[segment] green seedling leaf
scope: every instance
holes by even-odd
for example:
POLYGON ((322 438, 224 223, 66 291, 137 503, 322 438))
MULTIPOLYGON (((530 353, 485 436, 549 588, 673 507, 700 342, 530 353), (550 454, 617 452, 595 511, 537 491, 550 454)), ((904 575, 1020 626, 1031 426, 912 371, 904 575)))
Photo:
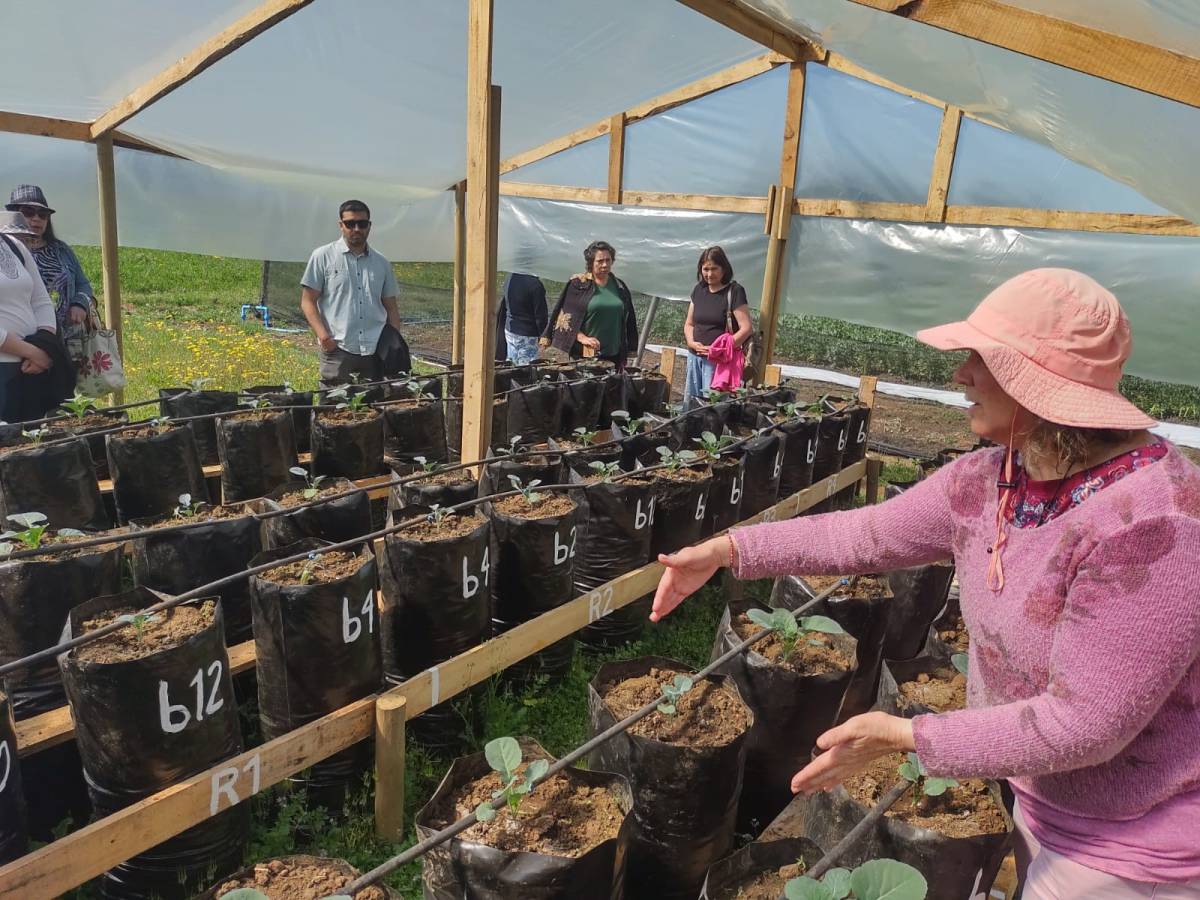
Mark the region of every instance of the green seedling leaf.
POLYGON ((595 472, 606 482, 611 481, 614 477, 620 473, 620 466, 618 461, 607 462, 599 461, 594 461, 589 463, 589 468, 595 472))
POLYGON ((511 737, 501 737, 487 743, 485 747, 485 758, 494 771, 501 775, 502 780, 508 780, 512 778, 522 759, 522 754, 518 741, 511 737))
POLYGON ((47 521, 46 516, 39 512, 29 512, 25 513, 12 514, 5 517, 9 520, 15 522, 25 528, 31 528, 47 521))
POLYGON ((924 795, 932 797, 941 796, 949 789, 958 786, 958 782, 953 779, 947 778, 927 777, 924 782, 923 789, 924 795))
POLYGON ((60 404, 60 408, 70 413, 80 420, 86 417, 87 414, 96 408, 97 404, 95 399, 85 395, 76 390, 72 399, 64 401, 60 404))
POLYGON ((825 616, 815 615, 811 616, 801 617, 799 621, 799 627, 805 631, 812 631, 830 634, 845 634, 844 629, 834 620, 825 616))
POLYGON ((827 885, 808 876, 801 876, 790 880, 785 884, 784 895, 788 900, 835 900, 834 893, 827 885))
POLYGON ((496 811, 487 801, 479 804, 475 811, 476 819, 481 822, 489 822, 496 818, 496 811))
POLYGON ((270 900, 266 895, 253 888, 239 888, 222 895, 222 900, 270 900))
POLYGON ((77 529, 67 528, 57 529, 56 536, 65 537, 84 537, 86 536, 84 532, 77 529))
POLYGON ((897 772, 899 776, 912 783, 917 783, 921 777, 919 770, 911 761, 907 760, 899 766, 897 772))
POLYGON ((854 897, 858 900, 924 900, 928 890, 927 882, 920 872, 911 866, 894 860, 877 859, 868 861, 851 872, 850 882, 854 897))
POLYGON ((538 759, 533 761, 528 765, 525 775, 527 782, 532 782, 537 781, 545 777, 550 765, 548 761, 544 759, 538 759))
POLYGON ((968 675, 969 661, 968 655, 964 653, 959 653, 951 655, 951 661, 956 670, 964 675, 968 675))
POLYGON ((851 894, 851 871, 844 868, 830 868, 822 878, 822 882, 831 892, 833 900, 842 900, 851 894))
POLYGON ((664 685, 662 688, 663 702, 656 708, 665 715, 676 715, 679 699, 690 690, 694 684, 694 680, 689 676, 677 674, 670 685, 664 685))
POLYGON ((49 429, 44 427, 40 427, 29 430, 22 430, 22 436, 31 442, 34 446, 38 446, 50 433, 49 429))

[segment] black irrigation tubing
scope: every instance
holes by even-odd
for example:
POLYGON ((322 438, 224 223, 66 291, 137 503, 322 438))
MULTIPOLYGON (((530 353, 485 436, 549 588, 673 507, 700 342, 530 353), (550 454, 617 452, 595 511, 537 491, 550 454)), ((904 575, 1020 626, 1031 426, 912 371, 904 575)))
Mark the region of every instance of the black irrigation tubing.
MULTIPOLYGON (((176 399, 189 392, 185 391, 165 398, 156 398, 108 407, 92 406, 82 419, 70 412, 69 410, 62 414, 41 419, 31 420, 13 424, 18 424, 22 426, 45 424, 59 424, 69 422, 82 423, 89 414, 103 419, 107 414, 159 403, 163 399, 176 399)), ((65 409, 60 405, 57 409, 65 409)))
MULTIPOLYGON (((446 828, 439 831, 360 877, 343 888, 342 892, 352 897, 356 893, 471 827, 478 820, 473 812, 446 828)), ((539 784, 583 758, 594 749, 624 731, 656 710, 663 697, 658 697, 575 749, 550 766, 543 777, 532 782, 533 790, 539 784)), ((691 676, 695 683, 714 673, 719 667, 774 631, 769 627, 756 632, 691 676)), ((829 596, 837 589, 849 583, 849 579, 843 578, 792 612, 794 618, 829 596)), ((490 803, 492 809, 498 809, 507 802, 503 796, 490 803)))
MULTIPOLYGON (((820 879, 837 861, 848 850, 894 805, 912 784, 902 779, 886 792, 871 810, 809 870, 804 874, 813 879, 820 879)), ((786 900, 786 896, 779 899, 786 900)))

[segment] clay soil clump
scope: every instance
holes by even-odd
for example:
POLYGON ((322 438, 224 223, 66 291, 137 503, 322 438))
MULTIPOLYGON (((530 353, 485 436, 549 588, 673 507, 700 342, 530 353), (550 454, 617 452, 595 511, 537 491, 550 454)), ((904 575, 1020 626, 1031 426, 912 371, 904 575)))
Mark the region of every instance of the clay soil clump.
MULTIPOLYGON (((657 710, 633 725, 628 732, 644 737, 675 745, 695 747, 717 747, 727 745, 749 729, 751 720, 747 709, 733 693, 713 681, 701 680, 677 702, 677 713, 669 716, 657 710)), ((601 689, 602 698, 616 719, 622 719, 661 695, 663 685, 670 685, 679 672, 653 667, 648 674, 605 685, 601 689)))
POLYGON ((348 551, 329 551, 318 555, 313 562, 307 583, 301 580, 309 561, 302 560, 287 564, 268 570, 260 576, 266 580, 283 585, 296 585, 317 583, 321 584, 333 582, 351 575, 365 563, 365 559, 348 551))
MULTIPOLYGON (((180 645, 209 626, 215 618, 215 603, 210 600, 199 605, 187 604, 153 614, 154 618, 142 625, 140 629, 133 625, 129 625, 93 642, 74 649, 79 661, 104 664, 129 661, 180 645)), ((119 616, 136 614, 139 610, 131 606, 106 612, 84 622, 82 628, 83 633, 97 630, 115 621, 119 616)))
MULTIPOLYGON (((784 660, 784 641, 774 632, 751 646, 754 651, 772 663, 782 665, 798 673, 806 675, 817 675, 849 670, 854 664, 854 655, 838 645, 834 635, 816 632, 801 635, 789 656, 784 660)), ((740 639, 746 639, 762 628, 747 618, 746 614, 740 614, 733 621, 733 629, 740 639)))
MULTIPOLYGON (((356 878, 347 865, 344 869, 311 863, 299 863, 282 860, 273 860, 255 865, 253 875, 225 882, 216 891, 217 899, 239 888, 252 888, 266 895, 271 900, 318 900, 338 893, 356 878)), ((357 893, 354 900, 385 900, 385 894, 379 887, 371 886, 357 893)))
MULTIPOLYGON (((538 784, 536 791, 525 796, 515 814, 505 805, 490 822, 476 822, 461 837, 507 852, 534 852, 559 857, 578 858, 605 841, 616 837, 625 815, 616 796, 606 787, 583 784, 566 773, 559 773, 538 784)), ((446 825, 474 811, 479 804, 493 799, 493 793, 502 787, 499 776, 493 771, 479 779, 463 785, 447 799, 439 812, 446 825)), ((517 769, 523 775, 527 763, 517 769)))
MULTIPOLYGON (((913 826, 929 829, 950 837, 962 838, 1006 832, 1007 825, 1003 811, 992 792, 984 781, 968 778, 939 796, 915 798, 910 788, 885 815, 913 826)), ((869 809, 900 779, 896 769, 905 761, 905 753, 896 753, 875 759, 864 772, 847 780, 844 786, 854 800, 869 809)))
POLYGON ((943 668, 931 673, 920 673, 914 681, 905 682, 897 686, 902 707, 908 708, 917 705, 922 705, 938 713, 960 710, 966 708, 966 676, 952 668, 943 668))

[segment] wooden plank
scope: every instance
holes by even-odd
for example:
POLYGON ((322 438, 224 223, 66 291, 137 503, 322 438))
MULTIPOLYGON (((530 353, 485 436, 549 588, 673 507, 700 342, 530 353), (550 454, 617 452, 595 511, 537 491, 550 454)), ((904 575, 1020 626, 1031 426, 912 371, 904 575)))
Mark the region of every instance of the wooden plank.
MULTIPOLYGON (((97 168, 99 200, 102 276, 106 325, 115 332, 118 347, 124 360, 122 311, 119 274, 116 194, 113 140, 109 136, 96 141, 97 168)), ((124 402, 124 391, 119 389, 111 393, 113 404, 118 406, 124 402)))
POLYGON ((944 109, 928 188, 925 215, 925 221, 942 222, 945 218, 958 137, 963 112, 957 107, 949 106, 944 109))
POLYGON ((517 182, 511 181, 501 181, 498 188, 500 195, 572 202, 607 203, 608 194, 606 189, 517 182))
MULTIPOLYGON (((653 562, 410 679, 380 696, 361 699, 320 719, 211 768, 0 868, 0 896, 20 897, 24 900, 50 900, 108 869, 284 779, 372 735, 377 700, 397 705, 403 699, 406 716, 413 717, 655 589, 663 567, 653 562)), ((866 461, 860 461, 743 521, 742 525, 773 521, 797 515, 865 476, 866 461)))
POLYGON ((500 164, 500 174, 506 174, 517 169, 566 150, 608 133, 612 119, 606 119, 593 123, 502 160, 500 164))
POLYGON ((747 213, 762 214, 766 211, 766 198, 731 195, 702 195, 626 190, 623 194, 622 201, 625 205, 702 211, 747 213))
POLYGON ((877 393, 878 378, 875 376, 863 375, 860 379, 858 391, 858 398, 861 403, 869 408, 874 409, 877 393))
POLYGON ((465 203, 466 244, 465 269, 466 282, 465 309, 463 425, 461 453, 465 461, 486 457, 490 440, 493 394, 496 269, 495 242, 498 181, 496 139, 498 128, 498 110, 494 110, 492 84, 493 0, 468 0, 467 128, 467 189, 465 203))
POLYGON ((882 467, 882 461, 876 458, 867 458, 867 466, 865 496, 867 504, 875 504, 879 502, 879 492, 882 467))
POLYGON ((851 0, 859 4, 962 36, 1195 107, 1200 106, 1200 59, 1077 23, 993 0, 851 0))
POLYGON ((1117 213, 1104 213, 1000 207, 951 205, 947 207, 945 218, 946 224, 974 225, 995 227, 1032 228, 1093 232, 1148 234, 1175 236, 1200 237, 1200 226, 1180 217, 1117 213))
POLYGON ((919 222, 923 220, 925 208, 923 204, 910 204, 887 202, 799 198, 792 202, 793 214, 805 216, 828 217, 919 222))
POLYGON ((406 714, 406 700, 403 696, 384 695, 378 699, 375 709, 375 772, 375 814, 376 836, 380 839, 395 842, 402 841, 404 836, 405 773, 406 753, 405 736, 406 714))
POLYGON ((141 111, 187 82, 264 31, 309 5, 313 0, 266 0, 266 1, 181 58, 141 85, 98 117, 90 126, 91 137, 96 138, 107 133, 141 111))
POLYGON ((736 32, 793 60, 800 60, 813 52, 812 46, 797 34, 790 33, 777 22, 765 14, 733 0, 677 0, 682 4, 714 20, 736 32))
POLYGON ((667 401, 669 403, 673 395, 675 384, 675 375, 676 349, 672 347, 664 347, 660 353, 659 371, 663 375, 667 382, 667 389, 666 393, 667 401))
POLYGON ((625 136, 625 126, 626 122, 624 113, 616 113, 611 119, 609 134, 609 161, 607 191, 607 203, 615 205, 620 204, 622 195, 625 136))
POLYGON ((803 105, 805 86, 805 62, 791 64, 790 69, 786 105, 780 171, 780 185, 795 190, 800 145, 803 105))
POLYGON ((16 133, 79 141, 87 141, 91 139, 89 123, 37 115, 13 112, 0 112, 0 132, 16 133))
POLYGON ((70 834, 0 868, 0 896, 36 900, 50 900, 140 853, 318 762, 365 739, 373 733, 375 697, 371 695, 285 735, 239 755, 70 834))
POLYGON ((463 360, 465 301, 465 243, 466 239, 464 209, 466 188, 465 181, 460 181, 454 186, 455 202, 453 219, 454 237, 452 330, 451 364, 461 364, 463 360))
POLYGON ((770 364, 765 367, 765 370, 763 383, 769 387, 774 387, 779 385, 782 380, 782 367, 776 364, 770 364))

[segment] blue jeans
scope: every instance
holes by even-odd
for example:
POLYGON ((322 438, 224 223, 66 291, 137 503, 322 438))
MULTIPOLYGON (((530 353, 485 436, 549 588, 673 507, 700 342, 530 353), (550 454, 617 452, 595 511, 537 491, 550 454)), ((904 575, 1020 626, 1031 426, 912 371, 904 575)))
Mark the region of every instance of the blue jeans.
POLYGON ((685 404, 692 397, 702 398, 705 392, 711 385, 716 365, 706 358, 689 350, 688 355, 686 374, 683 399, 685 404))
POLYGON ((507 358, 516 365, 527 365, 537 359, 538 353, 538 338, 534 336, 521 336, 513 334, 506 329, 505 336, 507 347, 507 358))

